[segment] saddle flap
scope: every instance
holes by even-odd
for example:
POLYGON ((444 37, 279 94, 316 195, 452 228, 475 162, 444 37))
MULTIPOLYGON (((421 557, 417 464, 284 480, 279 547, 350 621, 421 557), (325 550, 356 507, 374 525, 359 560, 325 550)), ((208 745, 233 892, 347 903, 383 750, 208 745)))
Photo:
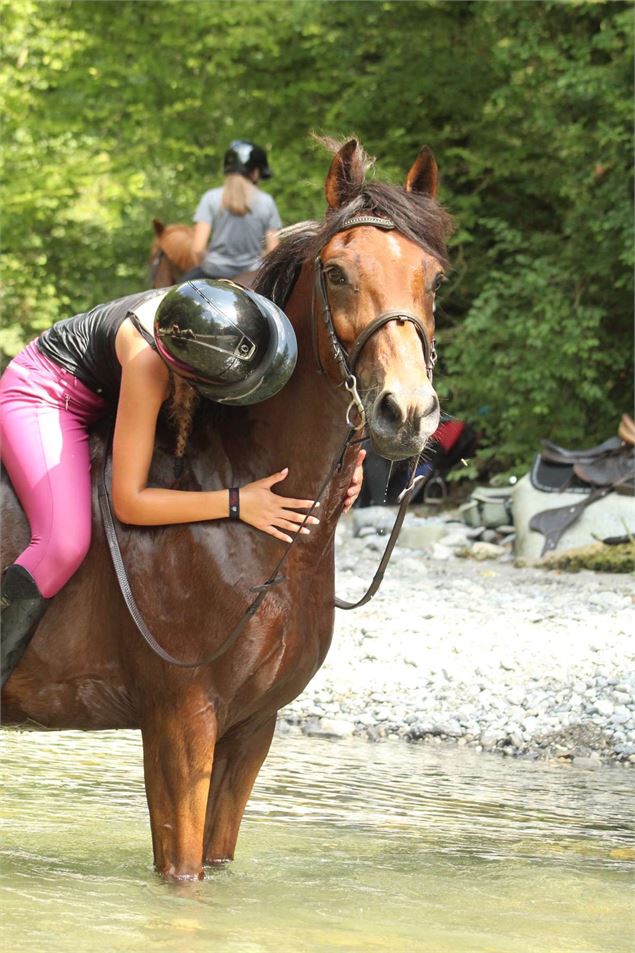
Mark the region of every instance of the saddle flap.
POLYGON ((545 538, 541 556, 556 549, 560 539, 567 528, 577 521, 583 510, 593 502, 606 494, 609 490, 601 489, 591 493, 577 503, 542 511, 533 515, 529 522, 529 528, 542 534, 545 538))

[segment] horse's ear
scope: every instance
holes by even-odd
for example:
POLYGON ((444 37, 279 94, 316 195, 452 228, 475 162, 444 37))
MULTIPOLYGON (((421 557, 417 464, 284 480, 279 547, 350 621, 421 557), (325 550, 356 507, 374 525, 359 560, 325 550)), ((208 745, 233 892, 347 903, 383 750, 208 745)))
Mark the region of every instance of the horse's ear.
POLYGON ((159 236, 164 232, 165 226, 159 219, 153 218, 152 222, 156 235, 159 236))
POLYGON ((365 176, 365 168, 364 153, 356 138, 352 138, 343 145, 333 158, 325 183, 325 193, 327 202, 330 208, 336 209, 348 203, 359 194, 363 185, 365 176))
POLYGON ((421 193, 436 199, 438 189, 438 167, 431 149, 427 146, 423 146, 406 176, 405 185, 406 191, 421 193))

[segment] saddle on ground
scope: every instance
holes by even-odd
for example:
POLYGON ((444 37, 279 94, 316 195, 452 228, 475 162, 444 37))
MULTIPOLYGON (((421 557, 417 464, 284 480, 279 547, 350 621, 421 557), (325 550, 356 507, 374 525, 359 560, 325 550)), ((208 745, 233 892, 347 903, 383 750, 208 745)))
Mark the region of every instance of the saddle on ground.
MULTIPOLYGON (((532 485, 538 490, 551 493, 578 493, 581 500, 575 504, 550 509, 534 514, 529 523, 531 529, 541 533, 546 538, 541 556, 554 550, 566 529, 573 525, 587 507, 614 491, 620 494, 635 495, 635 450, 632 443, 617 435, 594 447, 578 450, 564 448, 548 440, 543 441, 542 451, 535 457, 530 476, 532 485)), ((628 420, 625 428, 623 417, 620 432, 628 433, 628 421, 633 422, 628 416, 624 415, 628 420)))

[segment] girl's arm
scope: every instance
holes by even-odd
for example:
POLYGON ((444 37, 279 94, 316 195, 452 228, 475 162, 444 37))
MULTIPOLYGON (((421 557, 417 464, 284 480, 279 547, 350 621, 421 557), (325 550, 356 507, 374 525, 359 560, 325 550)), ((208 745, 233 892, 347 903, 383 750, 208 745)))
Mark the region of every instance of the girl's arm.
MULTIPOLYGON (((139 525, 166 525, 224 518, 228 516, 228 491, 185 491, 148 487, 148 476, 154 448, 158 413, 169 392, 169 377, 167 368, 159 356, 134 332, 134 336, 127 334, 117 339, 117 353, 122 365, 122 379, 115 428, 113 450, 112 494, 115 513, 122 522, 139 525)), ((288 533, 297 531, 305 516, 295 509, 308 509, 314 501, 285 498, 274 494, 271 488, 287 476, 287 470, 283 471, 242 487, 240 493, 240 519, 277 538, 290 542, 288 533)), ((311 517, 309 523, 314 524, 320 521, 311 517)), ((306 526, 301 532, 310 532, 306 526)))
POLYGON ((196 222, 194 228, 194 232, 191 251, 192 256, 195 266, 199 266, 205 256, 207 249, 211 232, 211 225, 206 222, 196 222))

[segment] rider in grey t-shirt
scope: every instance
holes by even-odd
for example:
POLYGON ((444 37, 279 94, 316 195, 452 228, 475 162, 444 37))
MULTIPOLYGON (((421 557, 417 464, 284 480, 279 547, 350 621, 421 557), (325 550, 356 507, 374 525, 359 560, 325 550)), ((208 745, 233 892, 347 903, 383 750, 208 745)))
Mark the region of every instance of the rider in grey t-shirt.
POLYGON ((237 140, 230 144, 224 158, 225 186, 207 191, 202 197, 194 215, 195 227, 192 252, 199 265, 186 275, 185 279, 204 277, 219 278, 230 278, 246 271, 254 271, 259 267, 263 253, 272 249, 277 243, 277 232, 281 227, 281 221, 273 198, 258 188, 258 181, 272 176, 264 149, 249 141, 237 140))
POLYGON ((254 270, 259 266, 266 232, 277 231, 282 225, 273 197, 266 193, 254 188, 250 211, 240 217, 221 207, 223 188, 216 188, 206 192, 202 197, 194 215, 194 222, 203 222, 211 225, 212 237, 207 252, 200 265, 206 276, 214 278, 231 277, 241 272, 254 270))

